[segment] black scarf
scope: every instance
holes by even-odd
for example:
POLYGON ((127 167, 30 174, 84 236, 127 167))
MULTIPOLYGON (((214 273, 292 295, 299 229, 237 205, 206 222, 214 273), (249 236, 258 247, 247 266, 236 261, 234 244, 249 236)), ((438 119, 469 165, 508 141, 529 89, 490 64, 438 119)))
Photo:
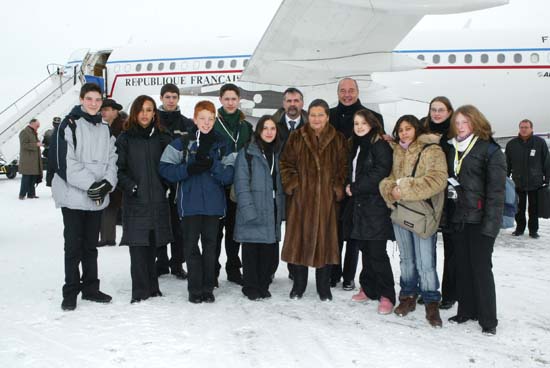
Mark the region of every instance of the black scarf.
POLYGON ((442 135, 443 137, 447 137, 450 127, 451 116, 449 116, 446 120, 441 123, 435 123, 430 119, 432 118, 428 117, 428 124, 430 132, 436 133, 442 135))

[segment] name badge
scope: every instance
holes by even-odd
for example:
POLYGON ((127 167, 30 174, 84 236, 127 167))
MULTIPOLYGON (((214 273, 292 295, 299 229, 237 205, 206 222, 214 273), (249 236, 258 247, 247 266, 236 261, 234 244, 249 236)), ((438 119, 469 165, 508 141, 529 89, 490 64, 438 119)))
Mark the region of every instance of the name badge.
POLYGON ((530 156, 533 157, 535 156, 536 152, 535 148, 534 150, 533 148, 530 152, 530 156))
POLYGON ((454 187, 456 187, 460 186, 460 183, 453 177, 451 177, 447 179, 449 184, 450 184, 454 187))

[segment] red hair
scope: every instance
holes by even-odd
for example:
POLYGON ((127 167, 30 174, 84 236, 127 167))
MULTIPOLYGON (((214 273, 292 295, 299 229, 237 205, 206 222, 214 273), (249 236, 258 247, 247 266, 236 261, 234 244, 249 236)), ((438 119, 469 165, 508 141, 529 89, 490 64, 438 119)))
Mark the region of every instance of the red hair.
POLYGON ((199 112, 205 110, 209 111, 210 112, 215 115, 216 113, 215 105, 210 101, 206 100, 202 100, 204 101, 200 101, 195 105, 194 110, 194 115, 195 119, 197 117, 199 112))

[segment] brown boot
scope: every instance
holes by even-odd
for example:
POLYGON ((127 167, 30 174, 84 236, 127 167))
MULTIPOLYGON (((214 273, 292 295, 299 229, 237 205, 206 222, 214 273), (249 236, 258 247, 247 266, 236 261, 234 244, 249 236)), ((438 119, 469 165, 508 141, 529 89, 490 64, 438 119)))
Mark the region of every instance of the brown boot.
POLYGON ((426 314, 426 318, 432 327, 442 327, 442 321, 440 317, 439 310, 439 304, 440 303, 436 302, 425 303, 426 314))
POLYGON ((406 316, 408 313, 414 311, 416 307, 416 301, 417 297, 415 296, 406 296, 404 297, 399 297, 399 301, 400 303, 396 309, 395 307, 394 313, 402 317, 406 316))

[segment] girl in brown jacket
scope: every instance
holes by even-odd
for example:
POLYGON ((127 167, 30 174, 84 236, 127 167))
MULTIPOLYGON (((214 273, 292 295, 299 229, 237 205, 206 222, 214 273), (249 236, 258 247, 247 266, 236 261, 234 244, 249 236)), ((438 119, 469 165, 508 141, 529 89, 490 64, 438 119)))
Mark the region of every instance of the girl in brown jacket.
POLYGON ((311 103, 308 110, 308 123, 302 128, 291 133, 281 157, 280 168, 283 187, 287 196, 287 209, 285 238, 281 258, 291 265, 294 282, 289 298, 296 299, 301 298, 307 286, 308 267, 315 267, 317 291, 322 301, 331 300, 330 283, 330 265, 339 264, 339 254, 337 230, 337 203, 344 197, 344 184, 347 162, 347 148, 344 136, 328 123, 329 117, 329 107, 325 101, 318 99, 311 103))
MULTIPOLYGON (((401 200, 410 201, 417 201, 426 200, 443 191, 447 184, 447 168, 445 155, 438 144, 440 136, 422 133, 422 128, 417 118, 411 115, 405 115, 398 120, 394 129, 393 135, 397 143, 392 145, 394 150, 393 159, 392 174, 380 182, 380 191, 384 199, 390 208, 394 208, 394 203, 401 200), (413 178, 411 174, 418 159, 418 166, 413 178), (433 144, 428 147, 423 147, 428 144, 433 144)), ((435 242, 435 234, 425 239, 413 232, 394 223, 393 227, 400 252, 400 267, 401 271, 400 284, 401 288, 399 297, 400 305, 395 309, 395 313, 400 316, 404 316, 415 310, 417 295, 421 294, 426 305, 426 317, 432 326, 438 327, 442 325, 438 307, 441 296, 439 290, 439 282, 436 269, 435 242)), ((441 211, 435 217, 440 218, 441 211)))

